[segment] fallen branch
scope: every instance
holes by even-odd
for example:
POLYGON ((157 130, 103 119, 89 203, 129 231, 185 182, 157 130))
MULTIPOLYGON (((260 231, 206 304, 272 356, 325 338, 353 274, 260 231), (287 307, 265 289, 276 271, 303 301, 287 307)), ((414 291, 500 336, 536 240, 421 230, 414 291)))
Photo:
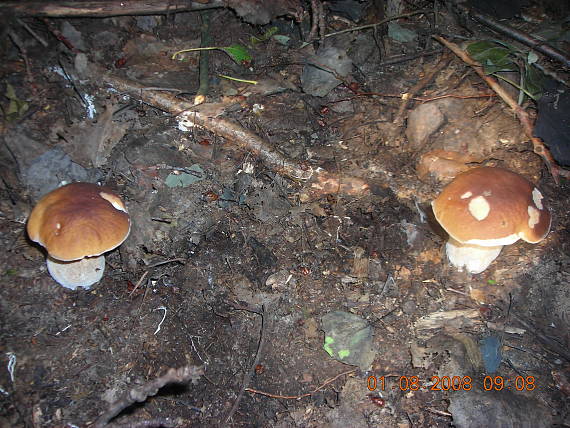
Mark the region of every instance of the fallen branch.
POLYGON ((280 174, 297 181, 306 182, 307 186, 303 195, 304 201, 317 198, 325 194, 334 193, 356 196, 361 196, 370 193, 370 186, 365 180, 357 177, 333 173, 320 168, 315 169, 298 161, 292 159, 280 152, 270 143, 232 120, 218 117, 225 106, 218 104, 204 104, 196 106, 189 102, 179 99, 168 93, 146 90, 143 85, 108 73, 92 64, 90 68, 93 81, 105 83, 121 93, 125 93, 146 103, 176 116, 180 124, 185 127, 200 126, 226 139, 241 148, 251 152, 258 157, 267 167, 280 174))
POLYGON ((476 72, 487 84, 515 113, 524 130, 525 135, 529 138, 533 145, 534 154, 535 153, 542 157, 555 182, 558 184, 559 180, 559 176, 570 177, 570 171, 564 170, 559 167, 548 149, 541 140, 533 135, 533 125, 531 119, 528 114, 508 93, 494 78, 489 75, 485 74, 483 67, 480 63, 474 60, 463 50, 455 44, 439 36, 432 36, 438 41, 448 48, 466 63, 472 67, 476 72))
POLYGON ((182 418, 153 418, 155 419, 137 421, 135 422, 130 422, 122 424, 112 423, 114 424, 109 425, 109 428, 173 428, 190 426, 190 421, 186 420, 182 418))
POLYGON ((110 0, 106 1, 84 1, 80 2, 70 1, 30 2, 0 2, 0 12, 5 9, 18 16, 53 17, 102 17, 132 15, 153 15, 202 10, 216 8, 225 7, 224 0, 211 0, 207 3, 199 1, 175 0, 151 1, 121 1, 110 0))
MULTIPOLYGON (((121 399, 113 404, 104 414, 100 416, 94 424, 92 428, 103 428, 114 418, 120 414, 124 410, 136 402, 144 402, 149 396, 153 396, 163 387, 168 384, 175 383, 179 383, 184 384, 198 379, 203 373, 203 368, 196 366, 185 366, 178 369, 171 369, 164 375, 132 389, 121 399)), ((134 426, 137 422, 131 424, 134 426)))

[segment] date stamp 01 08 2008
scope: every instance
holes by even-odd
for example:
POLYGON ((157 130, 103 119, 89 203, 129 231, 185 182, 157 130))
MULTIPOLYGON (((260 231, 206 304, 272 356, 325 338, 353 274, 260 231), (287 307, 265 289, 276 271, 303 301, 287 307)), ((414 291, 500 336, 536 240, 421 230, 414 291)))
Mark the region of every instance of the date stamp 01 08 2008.
MULTIPOLYGON (((461 390, 470 391, 474 386, 473 379, 469 376, 431 376, 431 382, 424 384, 418 376, 369 376, 367 382, 367 386, 370 391, 385 391, 390 378, 395 378, 391 389, 395 390, 408 391, 428 390, 437 391, 461 390)), ((499 391, 505 389, 509 390, 513 389, 519 391, 533 391, 537 387, 534 376, 517 376, 513 379, 507 378, 500 376, 484 376, 482 383, 482 387, 484 391, 499 391)))

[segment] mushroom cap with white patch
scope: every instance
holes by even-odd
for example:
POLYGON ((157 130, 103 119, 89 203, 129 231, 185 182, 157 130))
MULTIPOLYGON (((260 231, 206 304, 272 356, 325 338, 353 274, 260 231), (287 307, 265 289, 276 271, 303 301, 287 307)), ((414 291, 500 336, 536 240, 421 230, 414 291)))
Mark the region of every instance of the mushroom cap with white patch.
POLYGON ((51 258, 62 261, 73 261, 88 257, 98 256, 119 246, 128 236, 130 229, 130 220, 123 202, 117 195, 108 188, 89 183, 73 183, 57 189, 44 196, 33 209, 27 224, 27 231, 31 240, 44 246, 51 258))
POLYGON ((550 231, 551 215, 544 203, 542 194, 532 183, 520 175, 502 168, 481 167, 472 169, 460 174, 448 185, 443 190, 436 200, 431 203, 435 217, 440 224, 452 238, 461 243, 483 246, 492 246, 509 245, 520 239, 533 243, 541 241, 550 231))

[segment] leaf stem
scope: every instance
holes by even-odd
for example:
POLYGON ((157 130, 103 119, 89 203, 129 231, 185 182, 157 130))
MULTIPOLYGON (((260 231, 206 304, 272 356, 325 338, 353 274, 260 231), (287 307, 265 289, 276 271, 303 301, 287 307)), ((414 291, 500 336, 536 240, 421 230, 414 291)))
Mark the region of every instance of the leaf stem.
POLYGON ((196 51, 215 50, 222 49, 219 47, 201 47, 199 48, 194 48, 181 50, 176 52, 172 55, 171 59, 175 59, 177 55, 187 52, 196 51))

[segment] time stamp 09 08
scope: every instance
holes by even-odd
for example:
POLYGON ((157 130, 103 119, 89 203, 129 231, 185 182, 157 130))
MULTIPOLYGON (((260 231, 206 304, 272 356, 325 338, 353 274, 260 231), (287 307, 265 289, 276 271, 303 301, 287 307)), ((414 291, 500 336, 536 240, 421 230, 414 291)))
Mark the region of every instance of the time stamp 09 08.
POLYGON ((472 377, 468 376, 432 376, 430 381, 426 382, 417 376, 406 376, 369 376, 367 380, 367 386, 370 391, 384 391, 387 389, 407 391, 429 390, 434 391, 468 391, 475 388, 480 388, 485 391, 515 390, 518 391, 532 391, 538 387, 534 376, 518 376, 511 378, 500 376, 485 376, 482 380, 474 381, 472 377))

